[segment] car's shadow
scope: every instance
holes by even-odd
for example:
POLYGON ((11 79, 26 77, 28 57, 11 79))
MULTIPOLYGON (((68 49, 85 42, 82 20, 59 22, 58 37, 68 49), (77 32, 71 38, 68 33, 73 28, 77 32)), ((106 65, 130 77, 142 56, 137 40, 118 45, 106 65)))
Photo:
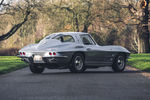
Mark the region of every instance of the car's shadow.
MULTIPOLYGON (((58 71, 56 72, 44 72, 41 74, 35 74, 38 75, 69 75, 67 74, 72 75, 78 75, 91 74, 129 74, 142 73, 141 71, 125 71, 118 73, 111 71, 86 71, 83 73, 72 73, 68 71, 65 71, 61 72, 63 71, 59 72, 58 71)), ((32 75, 33 75, 33 74, 32 73, 32 75)))

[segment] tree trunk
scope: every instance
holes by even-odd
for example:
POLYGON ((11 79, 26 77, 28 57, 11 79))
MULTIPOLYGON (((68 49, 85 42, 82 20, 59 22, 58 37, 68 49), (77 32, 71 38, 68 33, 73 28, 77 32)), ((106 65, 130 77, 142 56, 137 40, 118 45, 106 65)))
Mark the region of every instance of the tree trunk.
POLYGON ((76 32, 79 32, 79 24, 78 19, 76 14, 75 17, 75 22, 76 32))
POLYGON ((84 23, 84 28, 82 32, 83 32, 87 33, 88 31, 88 29, 89 25, 85 24, 84 23))
POLYGON ((149 35, 148 25, 149 15, 149 11, 148 10, 149 6, 148 8, 149 4, 149 0, 146 0, 147 4, 146 7, 142 9, 143 14, 142 18, 143 17, 141 22, 138 27, 138 53, 149 53, 150 51, 149 35))

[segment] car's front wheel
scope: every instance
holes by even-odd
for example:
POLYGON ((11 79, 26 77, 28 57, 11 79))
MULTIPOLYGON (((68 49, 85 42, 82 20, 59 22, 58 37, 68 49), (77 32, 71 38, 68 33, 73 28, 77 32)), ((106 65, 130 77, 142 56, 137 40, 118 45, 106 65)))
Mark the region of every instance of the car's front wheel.
POLYGON ((83 54, 78 53, 74 55, 72 59, 71 64, 69 68, 71 72, 78 73, 83 72, 87 69, 86 68, 84 65, 84 58, 83 54))
POLYGON ((124 55, 120 55, 116 56, 112 66, 112 69, 116 72, 122 72, 125 68, 126 64, 126 60, 124 55))
POLYGON ((42 66, 37 66, 33 64, 30 64, 29 67, 30 67, 30 71, 33 73, 39 74, 43 72, 45 68, 42 66))

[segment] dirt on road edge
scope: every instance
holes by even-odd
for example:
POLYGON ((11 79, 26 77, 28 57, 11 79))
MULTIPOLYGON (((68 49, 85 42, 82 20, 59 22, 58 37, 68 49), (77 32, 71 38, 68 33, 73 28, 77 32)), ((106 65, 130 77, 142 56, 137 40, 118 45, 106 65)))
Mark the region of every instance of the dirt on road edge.
POLYGON ((138 69, 131 66, 127 66, 126 68, 127 70, 140 71, 141 73, 140 72, 141 75, 150 79, 150 73, 142 71, 138 69))

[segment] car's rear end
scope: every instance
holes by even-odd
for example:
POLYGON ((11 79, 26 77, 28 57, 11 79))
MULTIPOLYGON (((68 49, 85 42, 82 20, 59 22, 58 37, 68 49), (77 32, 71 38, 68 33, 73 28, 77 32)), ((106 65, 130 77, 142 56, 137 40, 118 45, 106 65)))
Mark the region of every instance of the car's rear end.
POLYGON ((56 68, 56 66, 59 67, 63 67, 60 65, 65 65, 69 63, 71 55, 71 53, 67 53, 52 51, 48 52, 44 51, 38 52, 40 51, 36 52, 33 52, 21 51, 20 50, 19 55, 16 55, 21 58, 23 59, 21 60, 30 64, 41 65, 41 66, 45 66, 49 68, 53 68, 55 66, 56 68), (51 66, 52 64, 53 66, 51 66))

